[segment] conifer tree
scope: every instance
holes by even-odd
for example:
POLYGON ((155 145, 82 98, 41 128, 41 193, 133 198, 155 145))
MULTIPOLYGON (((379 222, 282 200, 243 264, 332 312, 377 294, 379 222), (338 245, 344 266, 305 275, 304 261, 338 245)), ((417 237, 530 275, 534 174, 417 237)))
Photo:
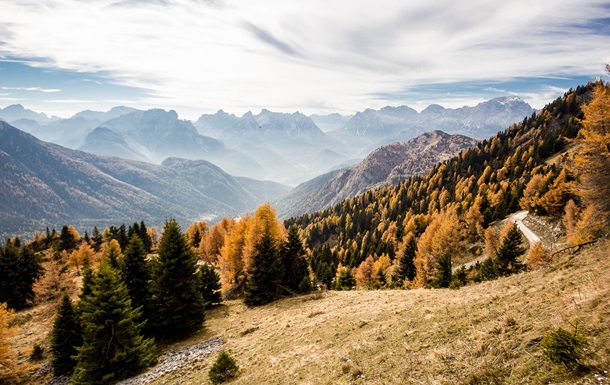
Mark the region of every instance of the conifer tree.
POLYGON ((306 259, 305 259, 302 241, 298 233, 297 227, 293 225, 288 230, 288 234, 286 242, 283 245, 281 252, 281 256, 283 267, 283 273, 282 285, 292 291, 296 292, 300 291, 299 286, 303 280, 303 278, 308 276, 308 264, 306 259))
POLYGON ((44 271, 38 258, 29 247, 13 241, 8 241, 4 248, 0 246, 0 302, 6 302, 9 308, 17 310, 25 308, 34 299, 35 295, 33 288, 34 283, 41 277, 44 271))
POLYGON ((140 223, 139 229, 139 233, 138 235, 142 241, 145 249, 148 254, 151 250, 152 244, 152 240, 150 235, 149 235, 144 221, 142 220, 140 223))
POLYGON ((67 293, 64 293, 62 300, 57 312, 53 327, 51 345, 51 351, 53 356, 51 364, 55 376, 70 374, 76 366, 76 358, 77 352, 76 348, 82 346, 82 332, 79 318, 67 293))
POLYGON ((133 376, 154 363, 156 359, 153 340, 143 338, 141 334, 142 324, 137 321, 140 316, 140 310, 132 307, 127 288, 120 278, 117 271, 105 260, 101 265, 93 281, 91 294, 84 297, 80 305, 83 331, 83 345, 78 348, 77 363, 71 383, 76 384, 109 384, 133 376))
POLYGON ((417 240, 413 234, 410 234, 407 238, 403 251, 403 255, 400 260, 398 275, 401 280, 407 279, 411 281, 415 278, 416 274, 416 268, 414 262, 416 256, 417 248, 417 240))
POLYGON ((335 290, 350 290, 355 287, 357 283, 355 278, 351 271, 351 269, 344 267, 339 263, 337 270, 337 276, 333 288, 335 290))
POLYGON ((119 260, 123 258, 121 251, 122 246, 120 244, 116 239, 112 239, 108 244, 105 255, 106 258, 109 262, 111 267, 118 269, 119 267, 119 260))
POLYGON ((204 320, 204 302, 198 287, 196 272, 196 260, 194 255, 187 243, 184 235, 175 219, 171 219, 165 223, 163 234, 160 240, 157 260, 152 269, 153 285, 152 284, 154 318, 152 321, 156 336, 163 338, 169 338, 187 335, 197 330, 204 320))
POLYGON ((516 223, 514 223, 509 229, 502 241, 496 253, 496 260, 499 274, 509 274, 518 272, 522 266, 517 260, 518 257, 522 255, 527 250, 521 246, 523 239, 516 223))
POLYGON ((282 267, 278 251, 274 244, 272 235, 268 232, 264 232, 260 241, 256 244, 252 254, 252 259, 250 268, 244 293, 244 303, 250 306, 256 306, 265 304, 271 302, 277 297, 278 291, 278 285, 281 281, 282 273, 282 267))
POLYGON ((198 267, 198 280, 199 290, 201 293, 206 307, 212 304, 217 304, 222 301, 220 276, 212 265, 204 264, 198 267))
MULTIPOLYGON (((138 321, 140 322, 145 321, 149 322, 152 316, 151 301, 150 280, 151 276, 150 269, 146 261, 146 253, 145 248, 139 236, 134 233, 130 240, 120 264, 123 279, 126 285, 134 308, 141 308, 141 317, 138 321)), ((150 331, 150 325, 147 323, 144 328, 145 332, 150 331)))
POLYGON ((444 253, 438 260, 438 268, 439 274, 431 283, 431 287, 442 288, 446 288, 450 285, 452 278, 452 266, 451 257, 449 253, 444 253))
POLYGON ((83 274, 81 290, 79 294, 79 306, 86 297, 92 293, 92 287, 94 279, 94 273, 90 266, 91 265, 86 264, 83 270, 83 274))

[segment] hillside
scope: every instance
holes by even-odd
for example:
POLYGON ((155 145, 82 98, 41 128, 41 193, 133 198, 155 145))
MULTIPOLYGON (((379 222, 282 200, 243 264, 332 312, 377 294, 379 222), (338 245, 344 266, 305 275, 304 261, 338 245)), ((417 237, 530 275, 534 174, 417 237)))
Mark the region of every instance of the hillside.
POLYGON ((398 183, 412 176, 424 174, 438 163, 447 160, 464 150, 474 147, 478 141, 461 135, 450 135, 440 131, 432 131, 421 135, 406 142, 397 142, 383 146, 373 151, 363 160, 355 165, 340 171, 326 174, 329 179, 315 189, 311 188, 324 179, 319 178, 302 186, 298 186, 289 194, 277 203, 280 217, 296 216, 321 210, 338 204, 347 199, 372 189, 398 183))
MULTIPOLYGON (((237 361, 242 373, 232 384, 465 384, 608 384, 606 371, 610 370, 610 325, 606 321, 610 315, 607 304, 610 300, 610 269, 606 268, 609 243, 607 239, 574 255, 562 254, 547 268, 453 290, 368 291, 326 292, 285 299, 263 307, 247 308, 239 301, 229 301, 207 312, 204 328, 190 339, 162 346, 164 353, 190 346, 220 336, 226 349, 237 361), (572 376, 543 358, 540 343, 542 336, 551 328, 562 327, 572 331, 570 323, 580 320, 579 331, 589 340, 591 357, 585 361, 590 370, 572 376)), ((40 329, 50 327, 53 304, 43 304, 18 314, 16 321, 19 331, 15 339, 15 350, 25 350, 35 343, 47 346, 49 336, 40 329)), ((208 384, 207 373, 217 353, 195 359, 180 369, 156 379, 152 384, 208 384)), ((49 376, 31 376, 28 383, 39 384, 49 376)))
POLYGON ((168 217, 175 217, 179 220, 188 223, 203 217, 232 216, 251 210, 270 197, 278 197, 290 190, 286 186, 243 178, 238 180, 209 162, 171 159, 160 165, 94 155, 43 142, 5 123, 0 121, 0 180, 2 184, 0 199, 0 216, 2 220, 2 235, 26 234, 38 230, 44 230, 45 226, 61 228, 66 223, 89 227, 133 222, 143 219, 151 225, 160 224, 168 217))

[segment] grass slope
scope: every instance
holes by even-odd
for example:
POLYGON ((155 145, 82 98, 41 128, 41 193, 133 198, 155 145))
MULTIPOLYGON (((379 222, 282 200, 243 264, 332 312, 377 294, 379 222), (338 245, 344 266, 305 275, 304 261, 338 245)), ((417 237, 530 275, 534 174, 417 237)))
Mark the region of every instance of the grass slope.
MULTIPOLYGON (((604 240, 574 255, 560 255, 552 265, 546 268, 455 290, 372 291, 326 292, 281 300, 264 307, 247 308, 239 301, 230 301, 207 312, 205 326, 190 339, 161 346, 166 353, 219 336, 225 343, 224 348, 235 358, 242 371, 233 384, 489 384, 610 384, 607 378, 610 371, 610 272, 608 268, 610 240, 604 240), (571 374, 545 361, 539 342, 547 329, 561 327, 571 330, 570 322, 581 320, 579 330, 589 339, 591 356, 586 363, 591 368, 587 373, 571 374)), ((55 306, 53 302, 45 302, 15 315, 13 323, 19 330, 12 342, 13 351, 18 353, 22 368, 32 371, 50 359, 48 351, 55 306), (27 359, 34 344, 41 344, 46 350, 44 361, 31 363, 27 359)), ((198 361, 157 379, 151 384, 208 384, 207 372, 217 355, 213 354, 202 361, 198 361)), ((41 384, 50 379, 50 373, 33 372, 23 378, 24 383, 41 384)))
MULTIPOLYGON (((215 336, 222 336, 226 348, 242 368, 240 376, 230 384, 553 384, 608 384, 605 371, 610 371, 610 271, 608 267, 610 242, 606 240, 576 255, 561 255, 553 265, 544 269, 467 287, 457 290, 371 291, 330 292, 282 300, 268 306, 250 309, 236 300, 207 312, 206 328, 192 339, 180 344, 189 344, 215 336), (570 322, 581 320, 580 329, 590 342, 589 372, 572 375, 544 360, 539 342, 545 332, 551 328, 561 327, 571 330, 570 322)), ((154 384, 207 384, 207 372, 214 359, 213 355, 204 362, 158 379, 154 384)))

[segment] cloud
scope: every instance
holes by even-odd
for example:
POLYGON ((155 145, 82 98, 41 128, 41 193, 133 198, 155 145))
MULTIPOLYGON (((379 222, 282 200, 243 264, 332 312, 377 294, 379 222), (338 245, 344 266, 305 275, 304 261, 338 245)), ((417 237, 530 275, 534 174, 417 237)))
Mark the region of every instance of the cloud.
POLYGON ((51 93, 60 92, 63 90, 59 89, 50 89, 39 87, 12 87, 2 86, 0 88, 4 90, 21 91, 33 91, 47 93, 51 93))
POLYGON ((246 22, 244 24, 247 30, 251 31, 257 38, 266 43, 274 47, 280 51, 288 55, 295 56, 300 56, 298 52, 292 47, 288 44, 280 40, 274 36, 269 32, 262 29, 250 23, 246 22))
MULTIPOLYGON (((183 0, 102 0, 91 2, 76 0, 47 0, 43 3, 13 1, 3 5, 3 23, 0 29, 0 57, 32 59, 35 64, 47 68, 96 73, 111 83, 148 90, 148 97, 138 101, 194 114, 221 109, 238 113, 259 107, 305 111, 323 106, 347 112, 401 102, 395 95, 406 95, 421 86, 438 85, 441 90, 455 84, 487 82, 489 87, 506 88, 492 85, 517 78, 595 76, 603 72, 603 63, 610 60, 607 43, 610 30, 599 23, 610 16, 610 9, 600 0, 584 0, 568 3, 553 0, 492 2, 485 0, 454 1, 338 0, 332 1, 262 0, 254 2, 245 0, 207 1, 183 0)), ((94 101, 96 96, 84 95, 94 101)))

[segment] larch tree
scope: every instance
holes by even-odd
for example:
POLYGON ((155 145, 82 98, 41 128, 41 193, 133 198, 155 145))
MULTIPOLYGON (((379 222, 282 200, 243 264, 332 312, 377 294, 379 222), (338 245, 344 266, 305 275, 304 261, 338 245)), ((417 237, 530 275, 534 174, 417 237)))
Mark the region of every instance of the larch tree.
POLYGON ((16 366, 10 346, 11 341, 16 332, 15 328, 10 326, 10 322, 13 312, 7 308, 7 303, 0 303, 0 383, 9 382, 15 375, 16 366))
POLYGON ((588 234, 588 239, 598 237, 603 230, 608 228, 610 224, 610 163, 610 87, 599 82, 594 90, 592 99, 587 105, 582 107, 584 117, 577 141, 581 145, 574 157, 574 168, 578 177, 577 192, 585 205, 583 216, 587 220, 580 222, 578 227, 588 234))
POLYGON ((82 346, 82 333, 80 320, 74 307, 67 293, 64 293, 54 321, 52 333, 51 346, 52 359, 51 364, 54 376, 66 375, 71 374, 76 365, 77 347, 82 346))
POLYGON ((107 245, 104 253, 105 257, 109 262, 110 266, 118 270, 120 261, 123 257, 121 250, 122 248, 118 240, 112 239, 107 245))
POLYGON ((221 249, 218 258, 217 263, 222 282, 223 294, 226 298, 230 298, 238 296, 242 291, 246 279, 244 265, 244 252, 248 230, 251 222, 251 217, 246 216, 241 218, 231 229, 226 235, 224 244, 221 249))
POLYGON ((153 265, 152 273, 153 283, 152 287, 154 320, 151 320, 155 335, 164 338, 174 338, 188 335, 200 328, 204 320, 204 301, 198 289, 196 259, 188 244, 186 239, 175 219, 171 219, 165 223, 163 234, 159 242, 158 257, 153 265))
POLYGON ((111 384, 134 375, 156 362, 154 340, 144 338, 141 333, 142 325, 138 320, 140 316, 140 311, 132 307, 128 291, 117 270, 111 267, 107 261, 103 261, 94 279, 90 294, 84 297, 79 305, 82 325, 83 344, 78 349, 77 362, 71 384, 111 384))

